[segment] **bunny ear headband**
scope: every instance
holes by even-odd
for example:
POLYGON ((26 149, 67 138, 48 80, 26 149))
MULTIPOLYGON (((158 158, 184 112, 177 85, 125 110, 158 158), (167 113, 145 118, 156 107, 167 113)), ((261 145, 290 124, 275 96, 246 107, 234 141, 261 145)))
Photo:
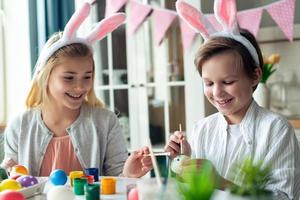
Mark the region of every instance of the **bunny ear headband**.
POLYGON ((216 31, 212 25, 202 13, 192 6, 183 1, 179 0, 176 3, 176 9, 180 18, 188 24, 192 29, 201 34, 205 41, 211 37, 224 37, 233 39, 239 42, 247 48, 257 65, 259 65, 259 61, 257 52, 253 45, 244 37, 240 34, 237 21, 237 17, 236 0, 215 0, 214 5, 214 11, 216 18, 223 28, 221 32, 216 31))
POLYGON ((65 46, 76 43, 82 43, 86 45, 91 49, 93 44, 97 41, 103 39, 106 35, 110 33, 121 25, 125 20, 125 13, 117 13, 110 16, 100 21, 91 32, 84 37, 77 37, 75 33, 82 23, 89 15, 91 7, 91 3, 85 2, 80 9, 76 11, 68 22, 64 29, 62 38, 61 38, 49 47, 48 43, 44 46, 37 62, 34 77, 38 74, 38 73, 45 65, 48 59, 59 49, 65 46))

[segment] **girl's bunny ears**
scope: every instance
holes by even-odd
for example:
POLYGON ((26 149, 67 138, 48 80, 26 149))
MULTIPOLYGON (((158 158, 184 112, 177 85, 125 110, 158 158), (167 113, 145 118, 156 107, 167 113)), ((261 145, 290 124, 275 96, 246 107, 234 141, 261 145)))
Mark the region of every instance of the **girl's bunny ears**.
POLYGON ((92 49, 92 45, 97 41, 102 39, 109 33, 110 33, 124 23, 125 19, 125 13, 117 13, 110 16, 100 21, 95 27, 87 36, 83 37, 77 37, 76 32, 82 23, 89 15, 91 7, 91 3, 85 2, 80 9, 75 12, 65 27, 62 38, 61 38, 52 45, 46 44, 43 48, 37 62, 34 76, 44 67, 48 59, 59 49, 70 44, 78 43, 82 43, 86 45, 92 49))
POLYGON ((257 52, 253 45, 244 37, 240 34, 238 25, 237 21, 237 17, 236 0, 215 0, 214 5, 214 10, 216 18, 223 28, 222 32, 218 32, 203 14, 195 8, 181 0, 176 1, 176 9, 180 18, 188 24, 192 29, 201 34, 205 41, 209 38, 214 37, 225 37, 233 39, 239 42, 246 47, 256 63, 259 67, 259 61, 257 52))

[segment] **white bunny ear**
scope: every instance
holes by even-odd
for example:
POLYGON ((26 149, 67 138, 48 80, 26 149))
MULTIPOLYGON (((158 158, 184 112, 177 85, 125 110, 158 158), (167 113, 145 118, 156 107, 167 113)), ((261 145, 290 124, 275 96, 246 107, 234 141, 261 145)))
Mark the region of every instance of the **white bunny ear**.
POLYGON ((239 34, 237 19, 237 15, 236 0, 215 0, 214 7, 214 9, 215 15, 220 24, 222 24, 223 28, 223 30, 231 32, 235 34, 239 34))
POLYGON ((64 29, 63 38, 70 40, 70 39, 74 38, 75 33, 78 28, 87 17, 88 16, 90 12, 91 6, 88 2, 85 2, 79 10, 78 10, 74 13, 64 29))
POLYGON ((194 30, 197 32, 201 32, 200 33, 205 40, 212 34, 216 32, 216 31, 212 25, 206 18, 202 13, 192 6, 184 2, 185 1, 178 0, 176 3, 176 9, 179 16, 185 22, 194 30))
POLYGON ((116 13, 104 19, 97 24, 95 28, 91 31, 86 38, 86 39, 89 44, 93 44, 96 41, 100 40, 105 37, 108 33, 110 33, 124 23, 126 17, 124 13, 116 13))

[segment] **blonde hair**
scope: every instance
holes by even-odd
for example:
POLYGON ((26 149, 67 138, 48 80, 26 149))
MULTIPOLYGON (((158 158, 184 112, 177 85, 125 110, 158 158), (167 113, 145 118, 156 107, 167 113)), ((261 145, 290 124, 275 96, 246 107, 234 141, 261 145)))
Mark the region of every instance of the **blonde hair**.
MULTIPOLYGON (((48 94, 48 88, 47 90, 49 78, 53 69, 55 68, 60 58, 65 57, 81 57, 90 56, 93 60, 92 52, 88 46, 84 44, 80 43, 74 43, 65 46, 57 50, 48 60, 45 65, 32 80, 30 89, 27 96, 26 101, 26 107, 28 108, 41 107, 45 102, 49 101, 48 94)), ((88 93, 84 101, 88 105, 94 107, 99 107, 104 108, 104 102, 97 98, 94 89, 94 84, 91 89, 88 93)), ((51 37, 46 44, 48 48, 62 37, 62 32, 58 32, 51 37)), ((92 79, 94 83, 95 74, 94 72, 92 79)), ((93 70, 95 73, 95 67, 93 64, 93 70)))

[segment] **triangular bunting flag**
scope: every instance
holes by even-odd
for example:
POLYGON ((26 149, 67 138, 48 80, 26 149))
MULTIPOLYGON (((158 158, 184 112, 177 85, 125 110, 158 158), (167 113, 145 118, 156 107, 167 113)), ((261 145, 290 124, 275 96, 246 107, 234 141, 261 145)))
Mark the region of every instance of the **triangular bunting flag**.
POLYGON ((239 25, 240 27, 248 30, 256 37, 260 26, 262 14, 263 9, 261 8, 255 8, 257 9, 252 9, 239 12, 238 12, 237 16, 239 25))
POLYGON ((192 29, 191 29, 189 25, 184 22, 185 21, 180 20, 180 24, 181 34, 182 42, 184 51, 186 51, 190 48, 193 41, 197 33, 192 29))
POLYGON ((293 32, 294 24, 295 4, 295 0, 284 0, 277 2, 267 6, 265 8, 270 15, 277 24, 284 34, 288 39, 291 43, 293 40, 293 32))
POLYGON ((218 19, 216 19, 214 14, 206 14, 205 16, 212 25, 217 31, 221 31, 222 29, 222 25, 216 20, 218 19))
POLYGON ((152 14, 154 22, 153 23, 153 27, 155 43, 158 45, 160 45, 168 29, 171 25, 174 20, 177 16, 176 12, 171 11, 163 9, 154 9, 152 14))
POLYGON ((106 0, 105 18, 106 17, 110 16, 110 15, 119 11, 123 5, 127 3, 127 0, 106 0))
POLYGON ((152 10, 152 9, 150 6, 142 4, 136 1, 132 0, 131 0, 129 4, 130 4, 130 12, 129 10, 130 16, 129 15, 127 34, 130 35, 131 35, 136 32, 140 25, 141 25, 152 10))

